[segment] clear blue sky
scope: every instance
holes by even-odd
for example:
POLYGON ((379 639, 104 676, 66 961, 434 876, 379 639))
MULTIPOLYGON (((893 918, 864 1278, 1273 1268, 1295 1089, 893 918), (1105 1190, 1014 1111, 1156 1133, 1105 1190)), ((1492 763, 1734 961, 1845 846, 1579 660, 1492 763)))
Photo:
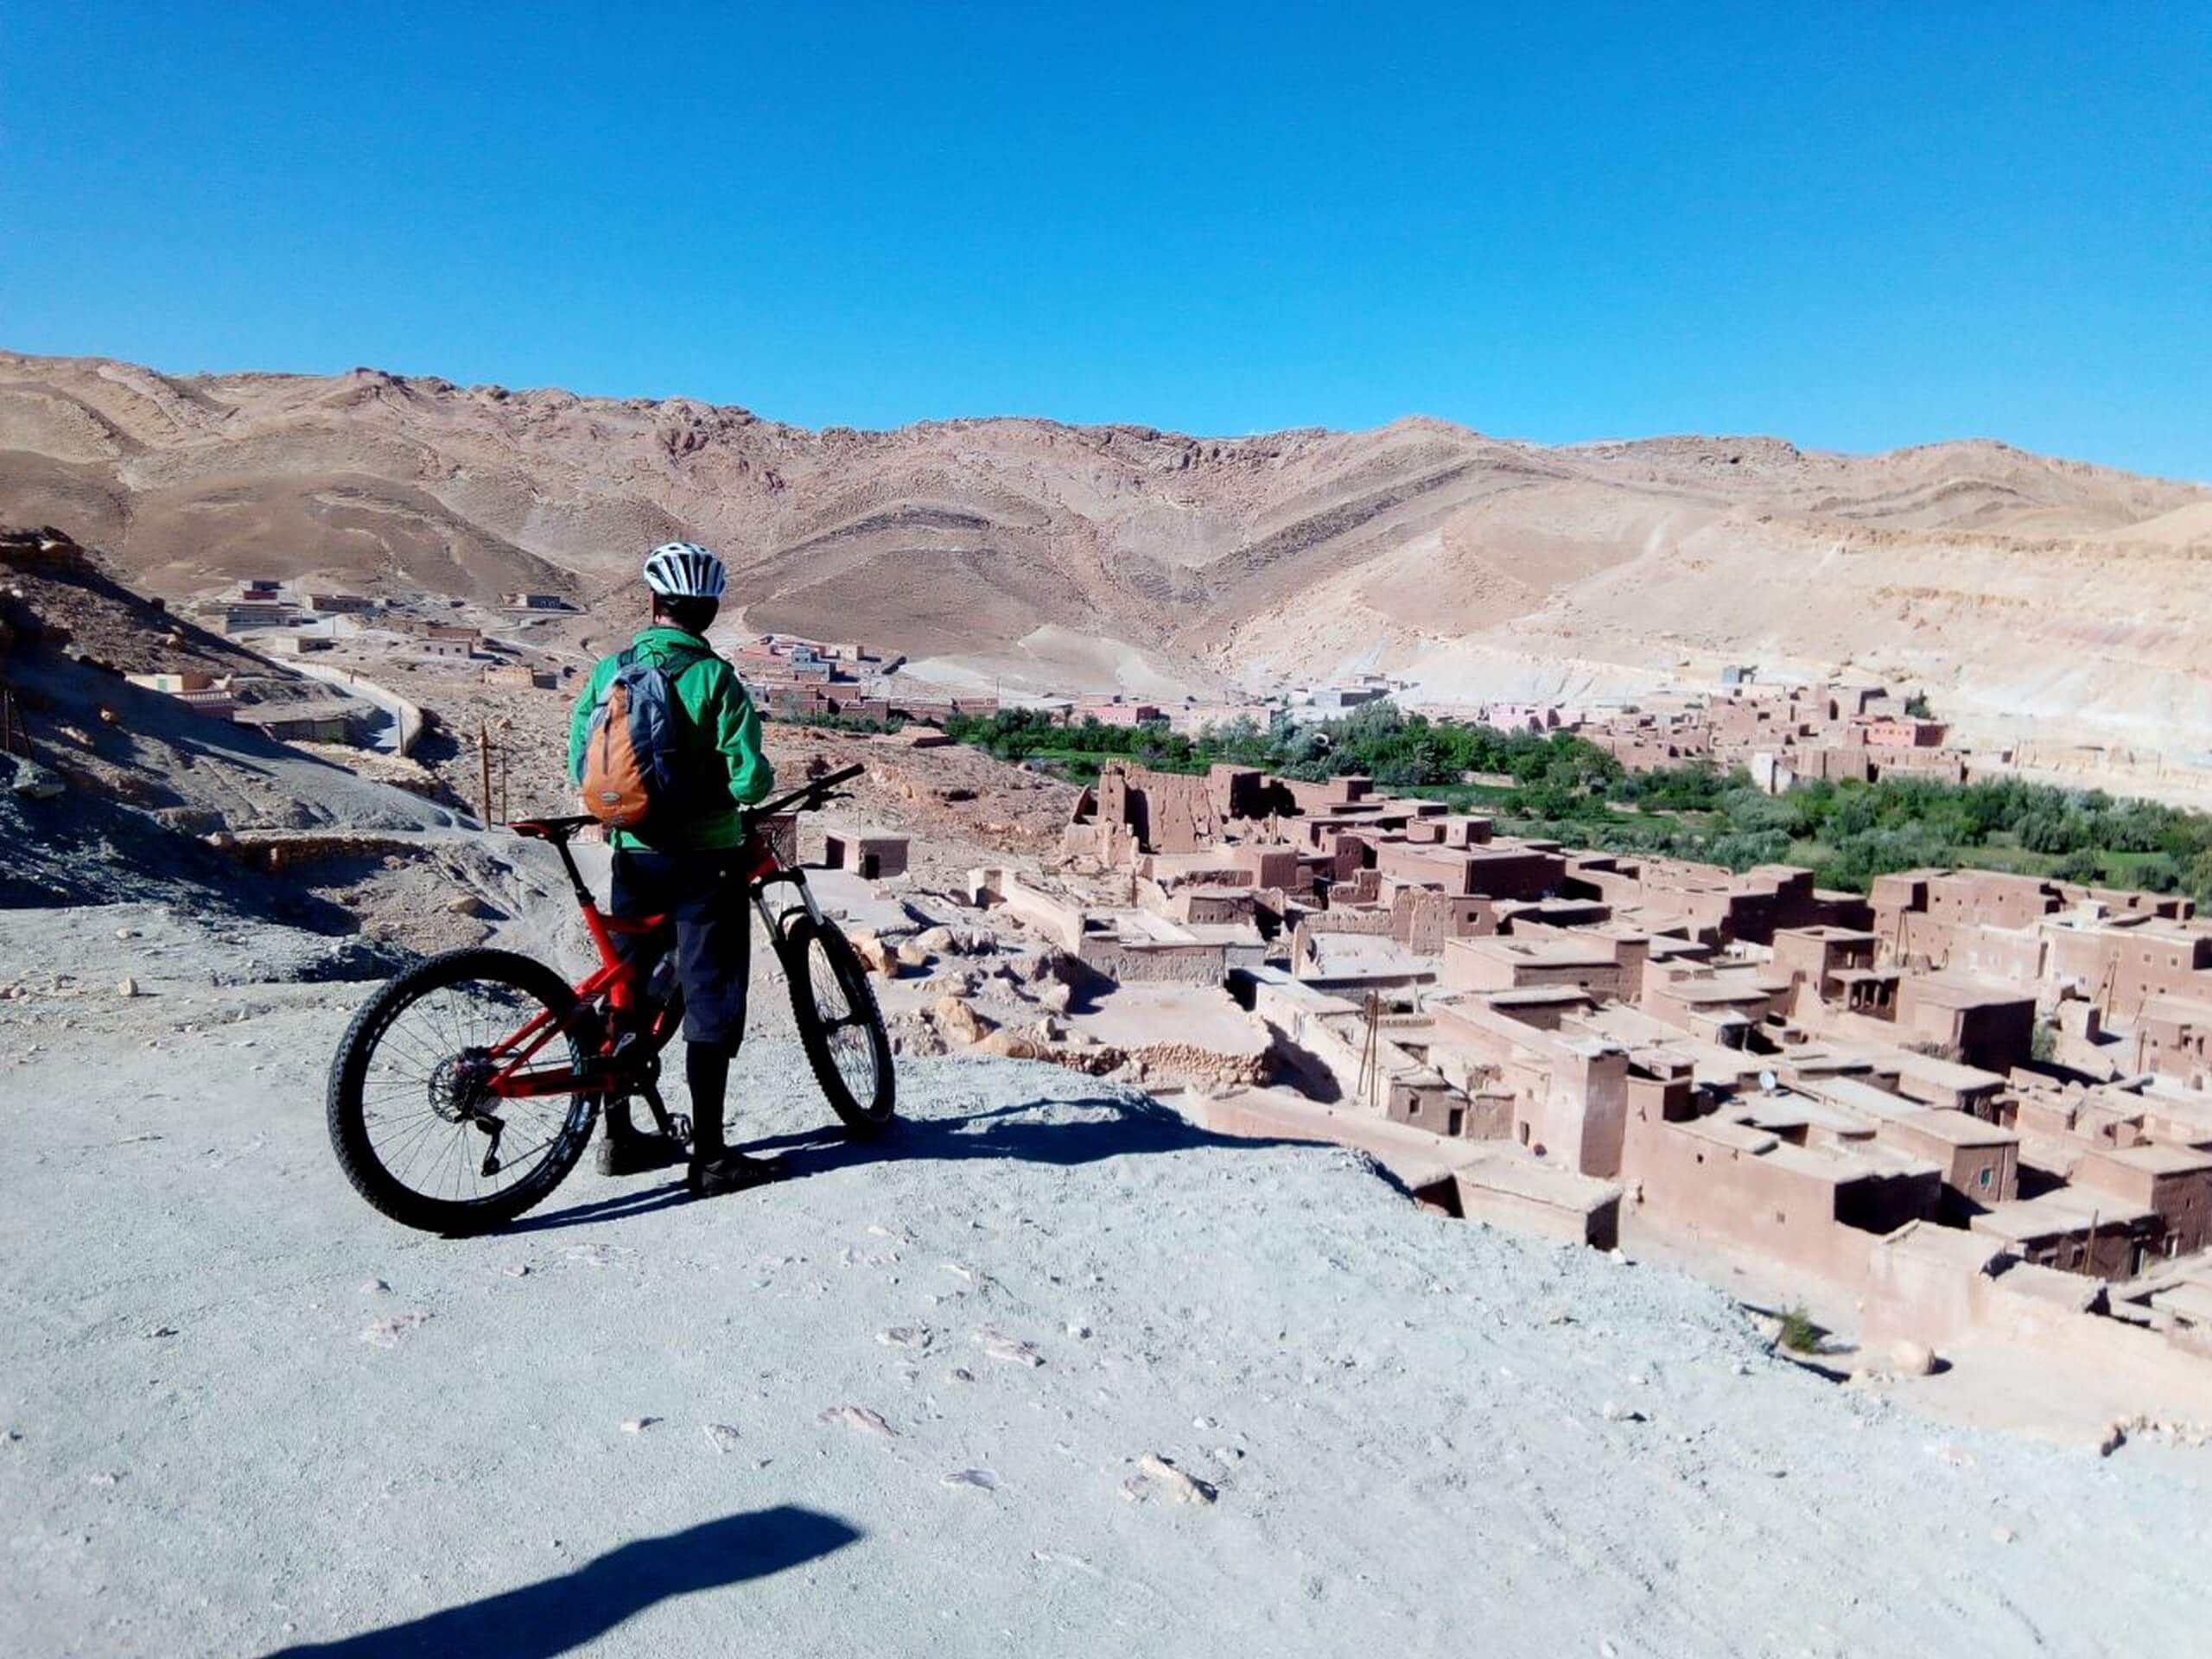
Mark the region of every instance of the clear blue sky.
POLYGON ((2212 4, 1460 5, 734 5, 63 4, 10 0, 0 18, 0 345, 140 359, 167 369, 378 367, 617 395, 690 393, 811 425, 1018 412, 1232 434, 1292 424, 1364 425, 1415 410, 1546 442, 1675 431, 1762 432, 1853 450, 1970 435, 2145 470, 2212 480, 2212 4))

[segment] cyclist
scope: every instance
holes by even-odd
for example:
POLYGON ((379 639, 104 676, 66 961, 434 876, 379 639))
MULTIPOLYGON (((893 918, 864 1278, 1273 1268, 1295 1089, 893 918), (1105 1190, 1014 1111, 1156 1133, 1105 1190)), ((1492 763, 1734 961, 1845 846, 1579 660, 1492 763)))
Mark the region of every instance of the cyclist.
MULTIPOLYGON (((743 1035, 750 963, 750 914, 747 881, 734 863, 747 833, 742 807, 767 797, 774 777, 762 749, 760 720, 734 670, 705 640, 726 585, 726 567, 715 553, 689 542, 670 542, 651 550, 642 572, 652 597, 652 623, 636 635, 627 652, 601 659, 586 683, 571 719, 569 774, 580 781, 592 716, 603 688, 627 660, 652 662, 670 678, 677 721, 676 747, 697 801, 670 823, 655 811, 641 836, 617 829, 607 831, 613 849, 610 911, 623 918, 663 914, 673 918, 676 973, 683 992, 686 1065, 695 1140, 686 1181, 695 1197, 715 1196, 747 1188, 783 1174, 779 1163, 731 1153, 726 1144, 723 1116, 729 1068, 743 1035)), ((602 1175, 634 1173, 674 1162, 677 1149, 666 1136, 637 1128, 626 1099, 609 1103, 597 1164, 602 1175)), ((638 948, 664 949, 665 940, 646 939, 638 948)))

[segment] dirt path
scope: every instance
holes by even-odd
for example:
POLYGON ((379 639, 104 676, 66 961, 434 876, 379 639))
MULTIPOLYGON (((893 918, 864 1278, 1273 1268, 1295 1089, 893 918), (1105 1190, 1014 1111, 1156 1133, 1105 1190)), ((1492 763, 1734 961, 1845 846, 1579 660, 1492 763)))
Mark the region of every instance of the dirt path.
POLYGON ((362 985, 254 982, 249 963, 284 964, 271 930, 233 930, 226 944, 144 911, 101 911, 0 912, 0 983, 30 979, 31 996, 0 1002, 1 1478, 16 1654, 665 1654, 923 1653, 2082 1654, 2191 1650, 2212 1615, 2207 1464, 2177 1451, 2130 1447, 2111 1459, 1935 1425, 1772 1358, 1721 1296, 1677 1275, 1421 1215, 1347 1153, 1212 1140, 1144 1100, 1049 1068, 946 1059, 907 1070, 904 1131, 876 1150, 830 1139, 794 1052, 771 1038, 742 1059, 740 1133, 773 1137, 804 1177, 759 1195, 690 1205, 654 1176, 612 1184, 582 1172, 523 1229, 492 1240, 444 1242, 391 1227, 342 1185, 322 1139, 321 1069, 362 985))

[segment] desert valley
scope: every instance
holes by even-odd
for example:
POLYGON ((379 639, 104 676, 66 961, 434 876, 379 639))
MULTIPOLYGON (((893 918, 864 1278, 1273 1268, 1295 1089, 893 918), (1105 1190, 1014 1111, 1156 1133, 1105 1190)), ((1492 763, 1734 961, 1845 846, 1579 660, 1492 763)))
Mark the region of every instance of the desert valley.
POLYGON ((2120 1653, 2195 1639, 2212 1506, 2212 490, 1971 442, 1847 456, 1760 436, 1538 446, 1428 419, 1221 439, 1010 418, 813 432, 689 399, 613 400, 394 375, 172 374, 119 361, 0 354, 0 1093, 14 1144, 0 1212, 15 1274, 0 1471, 30 1647, 42 1652, 563 1652, 620 1636, 667 1652, 728 1651, 710 1590, 747 1583, 753 1636, 804 1653, 932 1635, 932 1650, 1139 1651, 1338 1651, 1355 1628, 1419 1651, 2120 1653), (487 1239, 404 1233, 357 1202, 323 1139, 325 1071, 355 1007, 426 955, 487 944, 578 969, 588 949, 553 855, 505 824, 575 808, 565 745, 583 675, 642 623, 638 558, 675 536, 721 550, 732 590, 711 636, 751 690, 782 777, 861 767, 848 800, 779 824, 862 963, 899 1060, 901 1122, 880 1142, 825 1129, 775 956, 759 950, 731 1134, 785 1155, 802 1179, 710 1206, 656 1179, 577 1185, 487 1239), (318 1501, 264 1501, 306 1469, 318 1501))

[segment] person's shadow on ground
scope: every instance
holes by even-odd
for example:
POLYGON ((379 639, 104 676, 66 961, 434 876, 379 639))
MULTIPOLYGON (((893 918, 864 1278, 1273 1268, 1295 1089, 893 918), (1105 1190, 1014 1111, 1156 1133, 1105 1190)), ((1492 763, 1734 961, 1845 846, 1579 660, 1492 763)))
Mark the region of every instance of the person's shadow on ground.
MULTIPOLYGON (((896 1120, 880 1135, 851 1136, 836 1122, 746 1142, 736 1149, 754 1156, 777 1156, 792 1178, 813 1177, 887 1160, 1006 1159, 1067 1166, 1124 1155, 1145 1155, 1213 1147, 1248 1151, 1313 1142, 1273 1137, 1235 1137, 1205 1129, 1156 1102, 1102 1095, 1072 1099, 1051 1098, 955 1116, 896 1120)), ((511 1234, 556 1229, 637 1215, 690 1200, 681 1180, 518 1220, 506 1230, 511 1234)))
POLYGON ((610 1550, 565 1574, 335 1642, 288 1646, 267 1659, 401 1659, 404 1656, 483 1655, 505 1659, 550 1659, 590 1642, 659 1600, 762 1578, 833 1553, 862 1536, 856 1529, 835 1517, 794 1505, 728 1516, 664 1536, 638 1540, 610 1550))

